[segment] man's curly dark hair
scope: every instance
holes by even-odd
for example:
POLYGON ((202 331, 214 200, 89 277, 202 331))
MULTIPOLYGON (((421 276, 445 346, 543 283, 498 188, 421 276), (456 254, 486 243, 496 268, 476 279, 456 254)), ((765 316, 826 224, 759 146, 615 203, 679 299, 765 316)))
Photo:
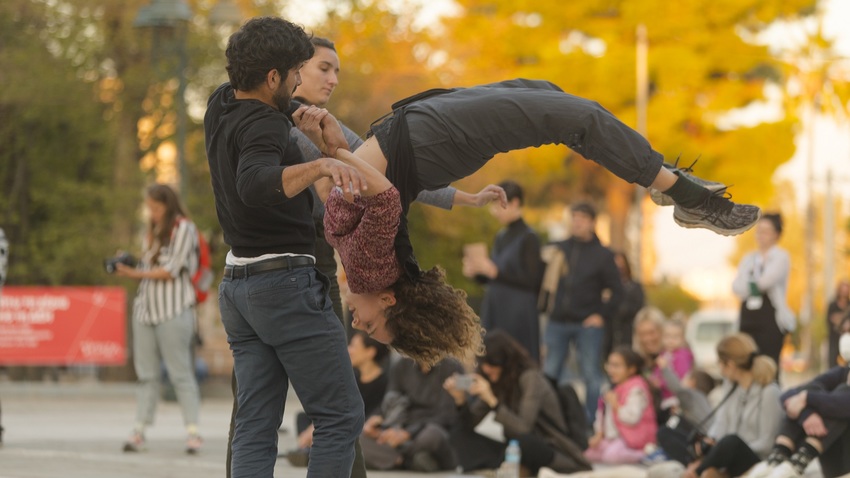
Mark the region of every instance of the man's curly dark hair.
POLYGON ((230 36, 226 50, 227 70, 231 85, 234 89, 242 91, 251 91, 262 83, 270 70, 275 69, 285 78, 288 71, 312 57, 314 52, 311 37, 299 26, 280 18, 267 16, 254 18, 245 23, 237 32, 230 36))
POLYGON ((484 332, 478 317, 466 301, 466 293, 449 285, 446 281, 445 271, 438 266, 422 273, 420 278, 412 280, 405 275, 391 287, 395 294, 396 304, 385 310, 387 331, 393 336, 392 346, 401 353, 411 358, 421 365, 432 366, 450 355, 463 361, 483 353, 482 337, 484 332))

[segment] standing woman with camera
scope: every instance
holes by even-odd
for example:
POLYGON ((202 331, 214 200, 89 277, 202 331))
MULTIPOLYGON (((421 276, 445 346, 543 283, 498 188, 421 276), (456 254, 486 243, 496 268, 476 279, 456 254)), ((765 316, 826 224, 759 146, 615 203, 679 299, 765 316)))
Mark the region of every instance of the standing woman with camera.
POLYGON ((753 339, 748 334, 738 333, 726 337, 719 342, 716 348, 719 360, 720 372, 724 379, 724 400, 718 408, 713 423, 705 437, 697 437, 692 444, 697 459, 688 466, 684 478, 704 478, 724 475, 734 477, 742 475, 769 454, 778 433, 783 410, 780 404, 780 390, 775 381, 776 365, 772 359, 764 355, 760 355, 753 339))
POLYGON ((145 449, 145 428, 153 423, 159 392, 161 370, 160 361, 164 362, 168 375, 174 386, 187 431, 186 453, 193 454, 199 451, 202 441, 198 434, 199 392, 192 362, 192 344, 195 321, 195 293, 191 278, 198 264, 197 228, 187 217, 176 193, 168 185, 156 184, 147 189, 144 202, 149 221, 143 244, 143 250, 138 267, 131 267, 123 263, 116 264, 116 275, 141 280, 134 303, 132 326, 134 367, 139 381, 135 427, 123 448, 125 452, 136 452, 145 449))

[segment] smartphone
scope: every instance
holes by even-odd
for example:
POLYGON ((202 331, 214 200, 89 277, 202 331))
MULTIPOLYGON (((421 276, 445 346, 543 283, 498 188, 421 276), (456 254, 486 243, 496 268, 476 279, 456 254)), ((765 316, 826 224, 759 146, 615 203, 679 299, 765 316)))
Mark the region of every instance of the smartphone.
POLYGON ((455 377, 455 388, 462 391, 468 391, 470 388, 474 380, 474 375, 470 374, 462 374, 455 377))

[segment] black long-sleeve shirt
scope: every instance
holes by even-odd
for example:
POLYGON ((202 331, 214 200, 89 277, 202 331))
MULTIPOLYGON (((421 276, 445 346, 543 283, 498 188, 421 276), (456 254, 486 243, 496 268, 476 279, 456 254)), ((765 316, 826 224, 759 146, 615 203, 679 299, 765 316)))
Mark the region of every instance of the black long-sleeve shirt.
POLYGON ((224 239, 237 257, 255 257, 272 253, 314 254, 316 232, 312 216, 313 198, 308 189, 288 198, 282 189, 282 171, 289 166, 304 163, 304 157, 296 143, 290 138, 289 131, 292 126, 285 114, 258 100, 236 100, 230 83, 224 83, 210 96, 204 120, 206 150, 209 164, 217 214, 224 233, 224 239))
POLYGON ((584 242, 573 237, 555 244, 563 251, 568 270, 566 275, 560 279, 556 293, 556 299, 550 319, 561 322, 581 322, 589 316, 596 313, 600 314, 606 322, 610 320, 620 304, 623 294, 623 287, 613 254, 609 249, 602 245, 595 233, 591 240, 584 242), (603 301, 602 293, 606 289, 612 291, 607 301, 603 301))

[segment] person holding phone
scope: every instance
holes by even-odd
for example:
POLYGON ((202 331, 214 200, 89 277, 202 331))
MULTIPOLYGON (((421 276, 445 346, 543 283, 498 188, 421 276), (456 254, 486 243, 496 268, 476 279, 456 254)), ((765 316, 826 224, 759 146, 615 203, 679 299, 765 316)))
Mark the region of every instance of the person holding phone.
POLYGON ((506 439, 517 439, 521 450, 521 465, 533 476, 544 466, 559 472, 568 473, 590 469, 590 465, 582 454, 582 450, 568 435, 566 422, 554 389, 520 344, 504 331, 496 330, 486 335, 484 342, 486 353, 480 358, 477 374, 468 375, 453 375, 446 380, 444 386, 460 410, 460 421, 452 431, 451 438, 462 468, 466 470, 498 468, 504 457, 506 444, 477 434, 474 429, 490 411, 495 411, 495 420, 503 426, 506 439))

